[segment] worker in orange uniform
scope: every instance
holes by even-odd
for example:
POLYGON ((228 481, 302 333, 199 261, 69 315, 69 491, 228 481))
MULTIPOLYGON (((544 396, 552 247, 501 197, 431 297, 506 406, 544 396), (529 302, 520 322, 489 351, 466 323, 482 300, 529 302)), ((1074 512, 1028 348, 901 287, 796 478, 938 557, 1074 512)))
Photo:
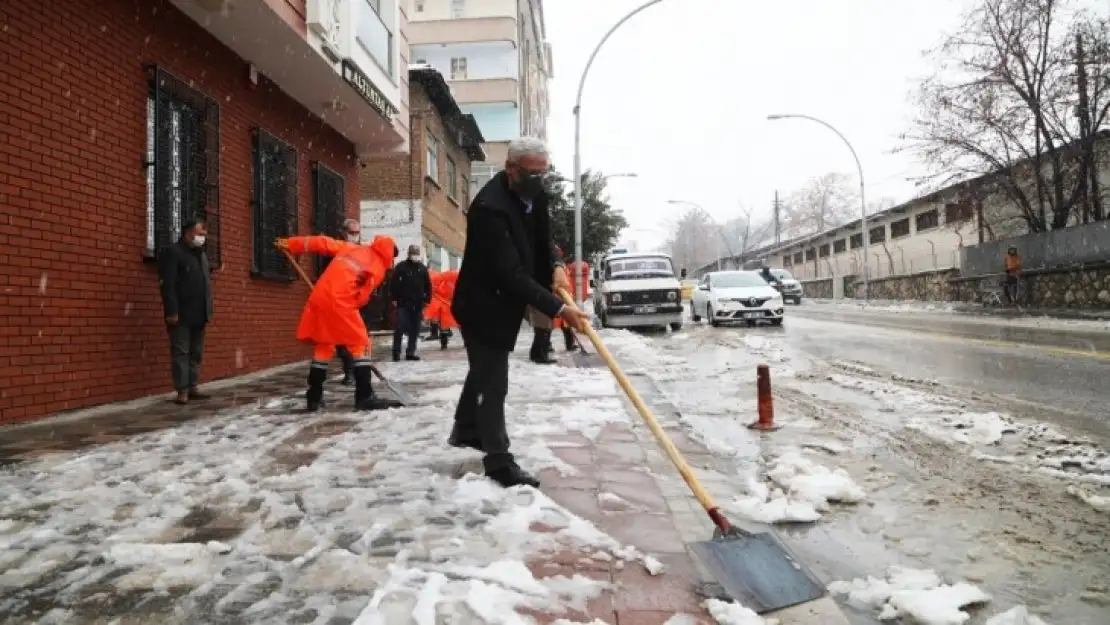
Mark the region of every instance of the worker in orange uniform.
MULTIPOLYGON (((580 263, 576 260, 566 265, 566 270, 570 283, 570 294, 572 298, 577 298, 577 284, 581 283, 583 290, 583 302, 588 301, 590 294, 589 288, 590 270, 588 263, 580 263)), ((561 329, 564 339, 566 352, 578 350, 579 345, 573 330, 564 323, 562 319, 556 318, 554 322, 554 327, 561 329)), ((557 253, 562 257, 562 250, 557 247, 557 253)))
POLYGON ((442 349, 446 349, 453 329, 459 327, 451 311, 451 307, 456 283, 458 276, 458 270, 449 270, 442 272, 432 272, 431 276, 432 292, 432 300, 424 310, 424 318, 429 322, 431 333, 427 340, 439 339, 442 349))
POLYGON ((399 252, 392 237, 379 235, 368 245, 342 241, 325 236, 300 236, 274 241, 277 248, 295 255, 310 253, 334 257, 320 277, 304 307, 296 332, 296 338, 300 341, 312 343, 314 347, 306 394, 307 408, 311 413, 322 406, 324 383, 337 346, 345 346, 353 358, 353 375, 355 382, 355 409, 372 410, 398 406, 398 403, 376 397, 371 386, 370 338, 360 312, 392 266, 399 252))

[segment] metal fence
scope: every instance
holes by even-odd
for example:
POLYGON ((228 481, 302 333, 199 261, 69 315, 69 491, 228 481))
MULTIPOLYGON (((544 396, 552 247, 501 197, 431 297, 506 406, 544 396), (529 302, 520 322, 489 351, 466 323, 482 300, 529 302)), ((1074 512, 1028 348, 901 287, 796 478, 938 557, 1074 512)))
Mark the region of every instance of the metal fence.
POLYGON ((1047 232, 1036 233, 965 247, 962 251, 961 265, 964 275, 977 276, 999 273, 1004 269, 1004 257, 1009 247, 1016 247, 1022 259, 1022 270, 1050 269, 1110 261, 1110 221, 1101 221, 1047 232))

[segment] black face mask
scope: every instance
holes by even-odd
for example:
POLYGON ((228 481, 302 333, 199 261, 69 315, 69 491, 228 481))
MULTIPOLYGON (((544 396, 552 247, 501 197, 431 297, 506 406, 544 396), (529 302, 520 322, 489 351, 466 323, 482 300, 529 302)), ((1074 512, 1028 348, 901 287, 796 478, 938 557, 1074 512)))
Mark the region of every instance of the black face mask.
POLYGON ((542 194, 544 190, 544 186, 545 178, 544 174, 534 173, 525 173, 521 172, 512 183, 512 190, 523 200, 530 201, 542 194))

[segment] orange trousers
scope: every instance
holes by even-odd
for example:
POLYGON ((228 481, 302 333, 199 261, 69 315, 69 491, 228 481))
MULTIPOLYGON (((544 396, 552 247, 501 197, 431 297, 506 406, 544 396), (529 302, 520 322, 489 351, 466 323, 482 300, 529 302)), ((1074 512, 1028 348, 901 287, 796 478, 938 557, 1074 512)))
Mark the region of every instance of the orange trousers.
MULTIPOLYGON (((328 364, 334 358, 337 346, 330 344, 314 344, 312 361, 328 364)), ((368 345, 363 347, 347 347, 353 359, 357 360, 370 358, 370 349, 368 345)))

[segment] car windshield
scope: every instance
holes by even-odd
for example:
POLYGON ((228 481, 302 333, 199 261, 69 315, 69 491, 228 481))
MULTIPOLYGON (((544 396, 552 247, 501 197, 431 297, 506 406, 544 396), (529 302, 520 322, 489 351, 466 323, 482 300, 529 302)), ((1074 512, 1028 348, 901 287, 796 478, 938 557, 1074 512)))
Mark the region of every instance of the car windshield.
POLYGON ((642 279, 674 276, 673 268, 669 259, 662 257, 649 257, 647 258, 634 258, 610 260, 606 266, 607 279, 642 279))
POLYGON ((713 288, 728 288, 751 287, 766 286, 767 282, 758 274, 753 272, 735 272, 729 273, 715 274, 711 279, 711 284, 713 288))
POLYGON ((789 271, 782 269, 772 269, 771 272, 774 277, 780 280, 790 280, 794 279, 792 275, 789 271))

